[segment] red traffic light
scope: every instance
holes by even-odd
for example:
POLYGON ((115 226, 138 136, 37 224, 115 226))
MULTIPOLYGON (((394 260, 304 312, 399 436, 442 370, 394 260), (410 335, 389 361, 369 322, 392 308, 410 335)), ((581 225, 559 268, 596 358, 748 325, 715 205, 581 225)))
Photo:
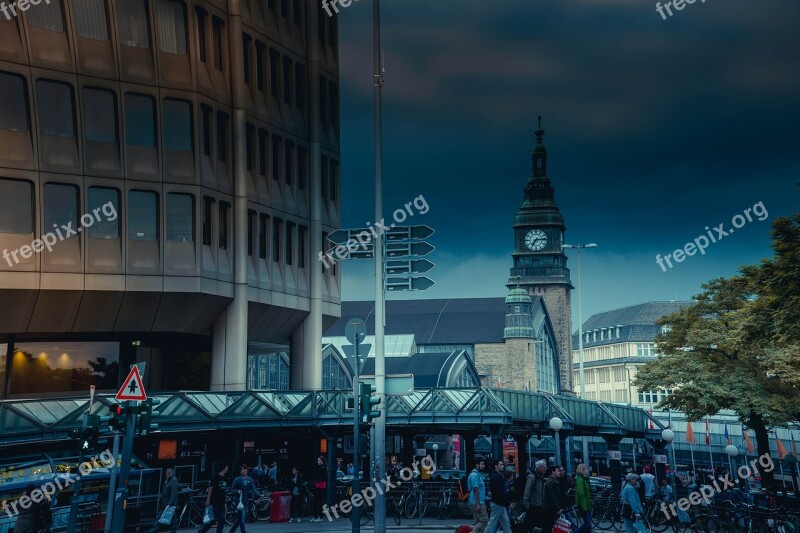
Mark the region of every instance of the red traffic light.
POLYGON ((125 409, 119 404, 112 407, 111 410, 112 415, 121 416, 125 415, 125 409))

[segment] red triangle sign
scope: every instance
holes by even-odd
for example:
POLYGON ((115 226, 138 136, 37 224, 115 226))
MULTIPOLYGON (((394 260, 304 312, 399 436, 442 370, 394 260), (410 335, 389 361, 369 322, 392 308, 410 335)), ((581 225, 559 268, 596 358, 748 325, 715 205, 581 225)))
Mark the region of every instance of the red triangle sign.
POLYGON ((147 399, 147 396, 142 381, 142 379, 137 366, 133 366, 131 370, 117 394, 116 399, 120 401, 129 400, 143 401, 147 399))

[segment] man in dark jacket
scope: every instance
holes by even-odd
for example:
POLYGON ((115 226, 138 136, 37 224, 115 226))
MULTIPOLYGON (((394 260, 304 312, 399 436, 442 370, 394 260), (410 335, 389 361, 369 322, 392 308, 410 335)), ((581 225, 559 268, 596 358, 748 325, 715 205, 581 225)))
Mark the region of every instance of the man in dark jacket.
POLYGON ((551 533, 553 526, 561 513, 562 509, 561 500, 560 485, 559 481, 561 474, 560 468, 556 466, 552 466, 547 469, 546 474, 547 481, 544 488, 544 516, 542 528, 542 533, 551 533))
POLYGON ((544 477, 547 467, 547 463, 543 460, 539 460, 535 464, 533 469, 529 472, 525 487, 523 498, 523 503, 525 510, 525 517, 522 526, 522 532, 529 533, 535 526, 542 527, 544 514, 544 485, 546 481, 544 477))
MULTIPOLYGON (((149 533, 154 533, 158 531, 164 526, 158 522, 165 509, 169 506, 177 506, 177 500, 179 485, 172 468, 165 469, 165 481, 159 499, 159 506, 160 512, 157 514, 156 521, 149 533)), ((172 532, 177 531, 177 513, 174 508, 171 522, 168 529, 172 532)))
POLYGON ((239 527, 243 533, 246 533, 246 511, 248 503, 253 495, 257 497, 261 496, 252 478, 248 476, 248 466, 243 464, 240 471, 241 475, 234 479, 231 488, 235 491, 239 491, 239 500, 243 505, 245 509, 237 509, 237 516, 238 520, 231 528, 230 533, 232 533, 239 527))
POLYGON ((486 531, 491 532, 495 532, 499 523, 501 525, 504 533, 511 533, 510 521, 508 514, 508 508, 509 504, 505 492, 505 481, 504 464, 502 460, 493 460, 492 465, 490 479, 491 507, 491 517, 488 525, 486 531))

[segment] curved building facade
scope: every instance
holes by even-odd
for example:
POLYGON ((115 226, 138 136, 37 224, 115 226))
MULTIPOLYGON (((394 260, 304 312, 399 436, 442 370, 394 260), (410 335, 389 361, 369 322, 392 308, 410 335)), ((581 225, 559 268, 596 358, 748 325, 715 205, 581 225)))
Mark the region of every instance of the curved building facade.
POLYGON ((243 390, 246 386, 249 353, 289 353, 291 388, 321 388, 321 343, 323 318, 340 315, 340 280, 335 267, 326 271, 315 260, 327 233, 339 227, 339 142, 337 26, 316 1, 304 0, 51 0, 0 14, 0 303, 0 397, 85 390, 89 384, 113 389, 132 362, 147 361, 146 386, 152 389, 243 390))

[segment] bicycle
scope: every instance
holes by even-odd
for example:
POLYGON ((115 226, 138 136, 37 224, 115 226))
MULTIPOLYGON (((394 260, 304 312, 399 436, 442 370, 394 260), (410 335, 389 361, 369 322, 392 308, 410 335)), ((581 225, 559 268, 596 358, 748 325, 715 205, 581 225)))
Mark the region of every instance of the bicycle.
POLYGON ((201 527, 203 524, 203 519, 205 511, 205 505, 206 495, 204 491, 190 489, 181 493, 188 496, 177 518, 177 523, 179 528, 188 527, 201 527))
POLYGON ((456 491, 453 486, 447 486, 442 488, 437 499, 437 506, 439 513, 439 518, 443 520, 447 518, 457 518, 468 516, 471 514, 468 508, 464 510, 463 503, 458 496, 456 491))
MULTIPOLYGON (((268 521, 270 518, 270 507, 272 500, 270 493, 265 491, 257 498, 250 498, 247 502, 243 502, 245 507, 244 511, 245 515, 245 521, 268 521)), ((226 497, 226 501, 225 506, 226 510, 225 515, 225 520, 228 525, 234 525, 238 520, 238 514, 242 511, 238 510, 240 491, 230 491, 226 497)))
POLYGON ((418 482, 412 482, 411 487, 406 495, 405 508, 405 514, 408 519, 412 519, 416 516, 418 511, 420 512, 420 516, 424 517, 427 510, 427 497, 422 487, 422 484, 418 482))

